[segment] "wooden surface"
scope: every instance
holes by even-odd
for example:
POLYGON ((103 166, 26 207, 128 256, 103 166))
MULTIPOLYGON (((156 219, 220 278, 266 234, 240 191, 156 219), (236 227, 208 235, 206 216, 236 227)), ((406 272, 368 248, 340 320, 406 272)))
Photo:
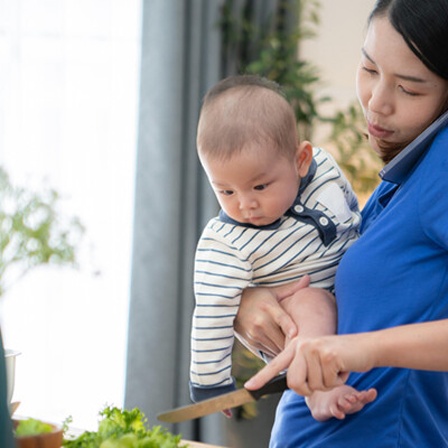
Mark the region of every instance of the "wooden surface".
POLYGON ((206 444, 198 442, 189 441, 187 440, 182 441, 190 448, 225 448, 214 445, 206 444))

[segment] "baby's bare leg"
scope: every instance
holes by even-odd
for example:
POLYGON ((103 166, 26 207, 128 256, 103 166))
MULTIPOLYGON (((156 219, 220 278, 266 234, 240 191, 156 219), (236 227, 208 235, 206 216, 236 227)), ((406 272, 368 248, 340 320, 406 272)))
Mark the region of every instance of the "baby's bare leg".
MULTIPOLYGON (((293 319, 299 329, 299 336, 306 337, 316 337, 329 334, 334 334, 336 330, 337 313, 334 298, 330 293, 324 290, 315 288, 307 288, 297 292, 293 296, 283 300, 280 303, 293 319)), ((316 421, 324 421, 332 418, 343 419, 347 415, 360 411, 365 405, 375 400, 378 392, 374 389, 358 391, 350 386, 344 385, 328 391, 316 391, 311 396, 306 398, 307 405, 316 421)))
POLYGON ((279 303, 292 318, 298 327, 300 337, 316 337, 335 333, 337 316, 335 301, 334 296, 326 290, 315 288, 306 288, 297 292, 292 296, 284 299, 279 303))

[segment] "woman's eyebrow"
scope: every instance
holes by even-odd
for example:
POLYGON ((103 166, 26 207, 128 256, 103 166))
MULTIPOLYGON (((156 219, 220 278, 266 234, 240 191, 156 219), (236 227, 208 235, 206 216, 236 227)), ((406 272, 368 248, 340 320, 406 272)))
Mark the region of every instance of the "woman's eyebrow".
POLYGON ((374 61, 369 55, 365 49, 366 48, 362 48, 361 51, 364 57, 370 61, 372 63, 376 65, 374 61))
MULTIPOLYGON (((406 75, 398 73, 393 74, 398 78, 404 80, 417 83, 421 83, 422 84, 427 82, 427 80, 422 78, 410 75, 406 75)), ((373 59, 372 59, 364 48, 361 49, 362 53, 365 58, 369 60, 372 64, 377 65, 373 59)))

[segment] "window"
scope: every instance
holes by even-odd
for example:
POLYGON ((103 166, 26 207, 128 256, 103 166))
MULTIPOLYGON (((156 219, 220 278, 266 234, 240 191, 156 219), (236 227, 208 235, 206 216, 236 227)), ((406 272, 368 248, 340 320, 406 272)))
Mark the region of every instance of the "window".
POLYGON ((20 281, 2 299, 0 315, 5 347, 22 351, 17 359, 14 401, 21 401, 17 414, 61 422, 71 414, 74 426, 90 429, 96 426, 98 412, 106 404, 123 405, 132 233, 134 180, 138 110, 138 91, 140 48, 140 2, 136 0, 0 0, 0 164, 5 167, 15 183, 37 189, 46 185, 59 191, 66 213, 78 216, 86 228, 85 240, 80 252, 80 270, 39 268, 20 281))

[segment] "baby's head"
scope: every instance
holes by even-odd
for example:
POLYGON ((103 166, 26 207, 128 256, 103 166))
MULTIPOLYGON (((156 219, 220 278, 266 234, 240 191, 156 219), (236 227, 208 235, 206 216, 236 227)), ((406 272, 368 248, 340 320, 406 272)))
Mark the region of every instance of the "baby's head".
POLYGON ((293 109, 286 99, 280 87, 275 82, 253 75, 243 75, 226 78, 214 86, 205 96, 202 107, 198 126, 197 139, 197 146, 199 155, 226 160, 242 150, 247 144, 257 145, 262 149, 267 145, 280 155, 293 159, 298 145, 298 136, 296 120, 293 109))
POLYGON ((228 216, 239 222, 259 226, 269 225, 279 219, 293 203, 298 193, 301 178, 306 175, 312 160, 312 148, 309 142, 299 142, 295 115, 293 110, 277 84, 266 79, 256 76, 234 76, 221 81, 208 92, 204 99, 198 126, 197 139, 198 154, 219 203, 228 216))

